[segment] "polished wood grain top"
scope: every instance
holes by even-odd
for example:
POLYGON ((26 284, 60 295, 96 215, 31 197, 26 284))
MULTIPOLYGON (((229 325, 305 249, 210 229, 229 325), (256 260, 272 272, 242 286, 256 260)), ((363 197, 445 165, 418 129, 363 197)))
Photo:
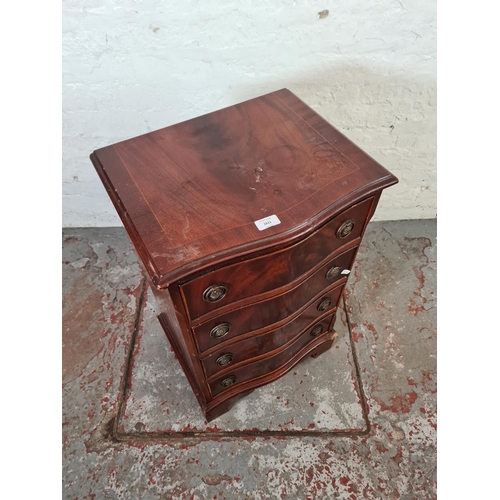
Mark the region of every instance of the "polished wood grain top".
POLYGON ((396 178, 356 146, 288 90, 283 89, 278 91, 172 126, 99 149, 91 155, 91 159, 151 276, 158 287, 164 287, 201 269, 212 267, 230 257, 243 256, 255 250, 297 241, 354 201, 396 183, 396 178), (281 223, 260 231, 254 221, 276 214, 281 223))

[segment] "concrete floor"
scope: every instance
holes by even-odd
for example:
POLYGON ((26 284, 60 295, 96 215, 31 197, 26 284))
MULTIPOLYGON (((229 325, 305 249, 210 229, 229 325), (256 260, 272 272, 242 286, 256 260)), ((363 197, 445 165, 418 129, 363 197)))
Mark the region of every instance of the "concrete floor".
POLYGON ((344 307, 335 323, 339 336, 336 346, 315 360, 310 357, 277 382, 259 389, 235 405, 229 413, 207 424, 155 316, 155 304, 144 272, 124 229, 96 229, 64 230, 63 240, 63 499, 222 499, 327 498, 436 499, 436 221, 371 222, 346 289, 344 307))

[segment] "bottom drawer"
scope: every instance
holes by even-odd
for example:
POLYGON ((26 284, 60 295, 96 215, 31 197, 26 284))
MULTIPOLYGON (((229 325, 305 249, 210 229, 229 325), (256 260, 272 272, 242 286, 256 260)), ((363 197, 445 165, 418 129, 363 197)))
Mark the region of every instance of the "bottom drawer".
POLYGON ((286 363, 310 343, 317 339, 325 337, 326 333, 322 333, 319 337, 311 335, 311 331, 307 329, 291 346, 275 355, 255 362, 246 364, 222 375, 209 384, 211 391, 212 397, 238 384, 269 373, 277 369, 286 363))

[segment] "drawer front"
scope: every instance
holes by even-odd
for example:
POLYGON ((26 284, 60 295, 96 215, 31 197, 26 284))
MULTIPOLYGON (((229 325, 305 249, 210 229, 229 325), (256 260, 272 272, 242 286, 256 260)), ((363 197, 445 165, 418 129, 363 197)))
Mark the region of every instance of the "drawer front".
POLYGON ((332 319, 335 314, 330 314, 320 320, 317 319, 320 313, 318 312, 316 303, 313 303, 300 315, 295 319, 274 331, 248 338, 219 349, 202 360, 203 367, 208 378, 225 369, 269 352, 279 348, 291 341, 301 333, 306 336, 316 337, 328 331, 332 319))
POLYGON ((343 212, 302 241, 277 252, 234 264, 203 275, 181 286, 191 320, 227 304, 281 287, 299 278, 341 246, 361 236, 373 199, 373 197, 354 206, 343 212))
MULTIPOLYGON (((282 294, 260 302, 250 304, 238 309, 229 311, 204 323, 193 329, 200 353, 213 346, 230 339, 249 332, 270 326, 281 321, 285 321, 289 316, 296 313, 312 299, 328 287, 335 283, 345 276, 339 272, 331 277, 331 270, 336 268, 345 269, 350 269, 354 258, 356 247, 334 258, 322 267, 311 276, 294 288, 282 294)), ((341 286, 324 292, 325 297, 329 296, 331 300, 330 306, 322 310, 317 310, 318 316, 328 310, 332 310, 336 307, 342 288, 341 286)), ((319 303, 323 297, 319 296, 315 307, 319 307, 319 303)))
POLYGON ((247 364, 226 372, 218 377, 213 381, 208 383, 213 397, 238 384, 258 377, 269 373, 281 367, 308 345, 318 338, 324 337, 331 334, 329 332, 323 334, 318 337, 313 337, 309 335, 302 335, 288 348, 272 356, 247 364))

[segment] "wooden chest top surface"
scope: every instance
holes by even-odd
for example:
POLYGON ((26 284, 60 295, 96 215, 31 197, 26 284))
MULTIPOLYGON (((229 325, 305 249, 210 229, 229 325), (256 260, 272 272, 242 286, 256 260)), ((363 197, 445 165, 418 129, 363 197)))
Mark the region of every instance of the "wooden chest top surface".
POLYGON ((333 215, 365 196, 396 183, 398 179, 361 150, 288 90, 284 89, 190 120, 97 150, 90 157, 155 284, 163 288, 195 271, 213 266, 229 258, 241 256, 256 250, 294 242, 315 229, 333 215), (261 231, 254 222, 275 214, 281 223, 261 231))

